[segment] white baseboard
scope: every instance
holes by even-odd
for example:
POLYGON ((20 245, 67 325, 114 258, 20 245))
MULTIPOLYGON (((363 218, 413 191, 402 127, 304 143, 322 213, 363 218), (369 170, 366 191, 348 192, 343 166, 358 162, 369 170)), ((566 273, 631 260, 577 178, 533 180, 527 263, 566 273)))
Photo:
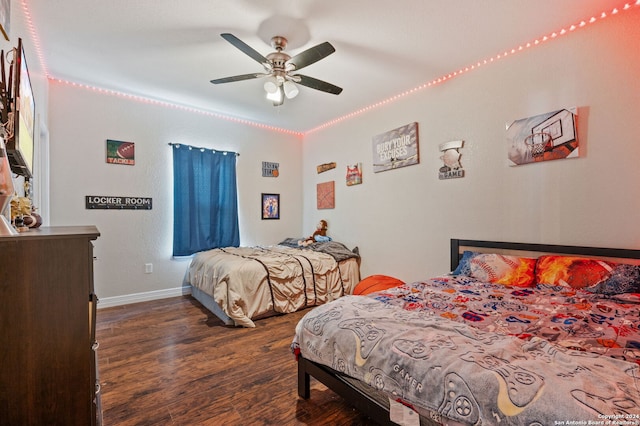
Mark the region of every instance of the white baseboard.
POLYGON ((110 297, 100 298, 97 307, 98 309, 129 304, 166 298, 186 295, 191 293, 191 286, 183 286, 169 289, 159 290, 142 293, 137 293, 126 295, 110 297))

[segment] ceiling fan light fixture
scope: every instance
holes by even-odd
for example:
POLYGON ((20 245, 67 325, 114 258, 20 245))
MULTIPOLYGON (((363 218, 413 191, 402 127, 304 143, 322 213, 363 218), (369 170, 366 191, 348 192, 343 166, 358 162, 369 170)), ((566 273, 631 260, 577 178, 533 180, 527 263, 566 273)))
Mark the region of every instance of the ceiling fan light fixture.
POLYGON ((273 104, 278 104, 282 103, 283 99, 283 92, 280 87, 276 86, 276 91, 271 93, 267 91, 266 98, 271 101, 275 103, 273 104))
POLYGON ((294 72, 315 63, 333 53, 335 49, 328 41, 305 50, 292 57, 285 51, 287 41, 284 37, 276 36, 272 38, 272 44, 276 51, 264 56, 232 34, 222 32, 221 36, 233 46, 263 66, 267 73, 254 73, 238 75, 210 80, 212 84, 220 84, 267 77, 263 85, 267 99, 271 100, 276 107, 282 105, 285 99, 294 99, 299 93, 299 85, 336 95, 342 93, 342 88, 333 85, 324 81, 303 75, 291 74, 294 72))
POLYGON ((270 77, 264 84, 264 88, 268 95, 269 94, 276 94, 278 91, 278 86, 277 81, 274 77, 270 77))
POLYGON ((286 96, 288 99, 292 99, 296 97, 298 95, 299 91, 298 87, 297 87, 292 81, 288 80, 284 82, 283 86, 284 92, 286 96))

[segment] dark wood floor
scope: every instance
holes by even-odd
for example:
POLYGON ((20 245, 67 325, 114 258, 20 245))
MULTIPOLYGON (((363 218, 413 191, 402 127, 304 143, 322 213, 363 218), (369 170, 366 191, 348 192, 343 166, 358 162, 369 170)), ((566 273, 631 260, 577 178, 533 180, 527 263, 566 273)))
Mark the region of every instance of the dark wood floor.
POLYGON ((98 351, 104 425, 327 425, 369 425, 373 424, 333 392, 314 380, 310 400, 304 400, 297 396, 296 362, 289 348, 296 324, 305 312, 300 312, 257 321, 254 329, 228 327, 190 296, 185 296, 97 310, 97 337, 100 345, 98 351))

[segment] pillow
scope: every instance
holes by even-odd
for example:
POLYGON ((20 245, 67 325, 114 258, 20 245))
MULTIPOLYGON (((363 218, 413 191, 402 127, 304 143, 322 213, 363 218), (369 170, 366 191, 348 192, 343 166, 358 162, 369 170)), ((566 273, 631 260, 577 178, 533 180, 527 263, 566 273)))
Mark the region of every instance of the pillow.
POLYGON ((623 264, 596 259, 568 256, 546 255, 539 258, 536 267, 536 282, 542 284, 558 285, 581 289, 595 293, 607 294, 640 293, 640 266, 623 264))
POLYGON ((469 263, 471 259, 475 256, 481 254, 476 252, 470 251, 464 251, 462 257, 459 262, 457 267, 452 273, 452 275, 461 275, 470 276, 471 272, 469 263))
POLYGON ((468 251, 465 251, 456 270, 451 274, 456 275, 465 275, 486 282, 509 285, 520 287, 530 287, 534 285, 534 271, 536 263, 536 259, 530 258, 523 258, 515 256, 496 254, 486 254, 468 251))
POLYGON ((375 292, 398 286, 405 284, 404 282, 396 278, 388 276, 382 275, 372 275, 362 280, 358 283, 354 289, 353 294, 356 295, 364 295, 375 292))

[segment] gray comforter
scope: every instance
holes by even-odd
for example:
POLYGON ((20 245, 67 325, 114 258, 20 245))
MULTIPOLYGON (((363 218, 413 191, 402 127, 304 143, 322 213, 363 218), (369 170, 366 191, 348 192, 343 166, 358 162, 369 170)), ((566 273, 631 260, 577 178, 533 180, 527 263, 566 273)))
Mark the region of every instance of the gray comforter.
POLYGON ((304 247, 298 245, 298 241, 305 239, 303 238, 288 238, 279 243, 279 245, 300 249, 321 252, 330 255, 338 262, 351 258, 359 258, 358 248, 357 247, 350 251, 344 244, 335 241, 321 242, 316 242, 304 247))
POLYGON ((328 304, 312 309, 297 325, 293 346, 305 358, 331 367, 387 393, 391 399, 398 399, 412 406, 421 414, 448 424, 483 425, 640 424, 640 376, 638 364, 591 353, 567 349, 537 337, 528 340, 488 331, 481 331, 464 323, 452 321, 423 310, 407 310, 369 297, 346 296, 328 304))

